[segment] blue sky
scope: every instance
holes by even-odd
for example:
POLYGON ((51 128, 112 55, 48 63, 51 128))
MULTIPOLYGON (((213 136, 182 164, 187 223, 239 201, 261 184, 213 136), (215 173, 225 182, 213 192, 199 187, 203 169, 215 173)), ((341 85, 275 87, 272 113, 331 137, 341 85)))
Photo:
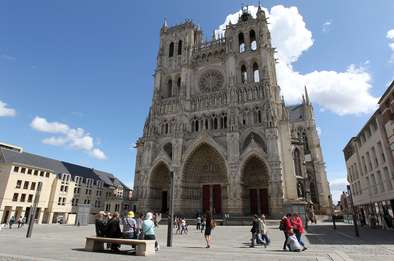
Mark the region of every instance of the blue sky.
MULTIPOLYGON (((159 31, 165 16, 171 26, 188 18, 199 24, 209 39, 213 31, 225 22, 226 16, 239 10, 242 3, 257 5, 257 1, 224 1, 0 1, 0 141, 21 146, 27 151, 112 172, 129 185, 133 180, 135 151, 131 146, 141 134, 152 96, 153 75, 159 43, 159 31)), ((387 34, 394 26, 392 16, 394 9, 394 1, 262 1, 262 5, 270 11, 274 44, 278 49, 280 84, 288 103, 294 103, 299 99, 304 83, 308 86, 315 108, 317 125, 321 131, 321 141, 329 179, 333 182, 335 191, 341 189, 346 172, 342 149, 351 136, 355 135, 371 114, 377 97, 381 95, 394 78, 393 47, 394 35, 387 34)))

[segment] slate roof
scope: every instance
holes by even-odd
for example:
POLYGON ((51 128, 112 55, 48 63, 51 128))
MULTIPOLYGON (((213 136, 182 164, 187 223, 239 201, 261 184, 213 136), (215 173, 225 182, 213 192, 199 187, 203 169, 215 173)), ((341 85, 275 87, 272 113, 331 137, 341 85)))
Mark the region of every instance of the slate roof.
POLYGON ((296 121, 303 120, 304 118, 304 109, 303 104, 298 104, 296 105, 286 106, 287 110, 288 110, 289 120, 290 121, 296 121))
POLYGON ((113 185, 117 186, 119 184, 125 188, 130 189, 117 179, 113 174, 98 170, 78 165, 41 156, 25 152, 19 152, 0 147, 0 163, 14 164, 18 164, 49 170, 56 174, 69 174, 73 177, 77 176, 85 178, 89 178, 95 180, 102 180, 105 184, 109 185, 113 185))

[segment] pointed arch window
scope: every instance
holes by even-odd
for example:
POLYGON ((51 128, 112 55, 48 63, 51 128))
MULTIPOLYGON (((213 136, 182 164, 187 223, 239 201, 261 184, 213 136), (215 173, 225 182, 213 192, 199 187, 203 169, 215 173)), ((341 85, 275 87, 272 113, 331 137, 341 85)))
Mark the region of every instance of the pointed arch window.
POLYGON ((244 35, 241 31, 241 34, 240 32, 238 36, 239 46, 239 52, 241 53, 245 52, 245 46, 244 35))
POLYGON ((250 47, 252 51, 255 51, 257 49, 256 34, 254 30, 250 30, 249 34, 250 42, 250 47))
POLYGON ((169 79, 167 85, 167 91, 168 97, 172 97, 173 95, 172 85, 172 81, 173 80, 169 79))
POLYGON ((247 81, 247 70, 245 65, 242 65, 241 68, 241 81, 242 83, 246 83, 247 81))
POLYGON ((177 81, 177 85, 178 95, 180 94, 181 88, 181 77, 178 77, 177 81))
POLYGON ((178 49, 177 54, 180 55, 182 54, 182 40, 179 40, 178 45, 178 49))
POLYGON ((254 81, 255 83, 260 82, 259 68, 257 63, 254 63, 253 66, 253 75, 254 81))
POLYGON ((169 57, 173 57, 174 53, 174 44, 172 41, 169 46, 169 57))

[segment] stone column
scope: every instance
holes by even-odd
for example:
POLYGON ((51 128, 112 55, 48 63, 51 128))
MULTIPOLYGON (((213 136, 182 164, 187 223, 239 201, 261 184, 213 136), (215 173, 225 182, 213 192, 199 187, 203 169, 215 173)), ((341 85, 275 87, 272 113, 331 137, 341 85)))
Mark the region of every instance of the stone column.
POLYGON ((48 224, 52 224, 53 222, 53 220, 54 212, 50 212, 48 218, 48 224))
POLYGON ((41 209, 39 210, 38 219, 38 224, 42 224, 43 216, 44 212, 43 209, 41 209))

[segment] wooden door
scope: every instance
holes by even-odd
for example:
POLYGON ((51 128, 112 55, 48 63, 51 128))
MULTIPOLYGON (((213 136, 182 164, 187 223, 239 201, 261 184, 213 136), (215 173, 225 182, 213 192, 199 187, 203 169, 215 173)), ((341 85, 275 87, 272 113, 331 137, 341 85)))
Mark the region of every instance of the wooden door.
POLYGON ((222 200, 221 189, 221 185, 219 184, 215 184, 217 185, 213 185, 213 213, 216 214, 221 214, 222 212, 222 200))
POLYGON ((249 192, 250 202, 250 214, 255 215, 253 214, 257 214, 257 190, 255 189, 251 189, 249 190, 250 194, 249 192))
POLYGON ((260 209, 261 213, 267 216, 269 214, 268 209, 269 211, 268 204, 268 189, 261 189, 259 190, 260 198, 260 209))
POLYGON ((202 189, 203 191, 202 195, 203 193, 202 205, 203 213, 207 213, 205 212, 210 211, 210 186, 208 185, 203 185, 202 189))

